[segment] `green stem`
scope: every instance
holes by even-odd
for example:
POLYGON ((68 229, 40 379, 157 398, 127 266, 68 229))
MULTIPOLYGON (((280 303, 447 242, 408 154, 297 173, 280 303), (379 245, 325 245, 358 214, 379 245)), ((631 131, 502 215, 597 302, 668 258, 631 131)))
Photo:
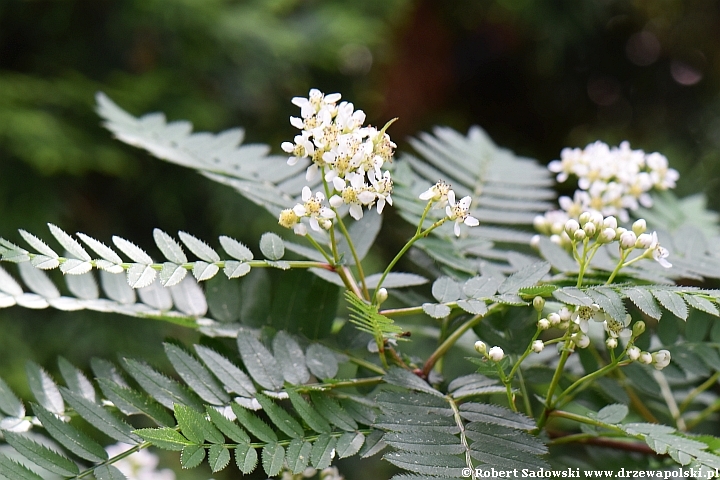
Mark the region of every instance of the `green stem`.
POLYGON ((630 360, 623 362, 617 362, 611 363, 591 373, 584 376, 573 383, 569 387, 559 394, 554 404, 558 404, 560 400, 566 397, 585 384, 589 385, 593 380, 611 372, 616 368, 622 366, 632 363, 630 360))
POLYGON ((333 264, 333 260, 330 256, 325 250, 312 236, 308 234, 309 235, 305 235, 305 238, 312 244, 314 248, 320 252, 327 261, 329 264, 333 264))
POLYGON ((461 445, 463 446, 465 453, 465 460, 467 468, 470 468, 472 478, 475 478, 475 468, 473 464, 470 447, 465 432, 465 424, 461 415, 457 404, 453 398, 448 395, 445 398, 453 410, 453 416, 459 430, 461 445))
POLYGON ((381 367, 367 360, 352 356, 349 355, 348 358, 352 363, 381 375, 384 375, 388 372, 381 367))
POLYGON ((84 478, 90 475, 98 468, 102 466, 111 465, 116 462, 123 459, 128 457, 133 454, 139 451, 152 445, 150 442, 143 442, 143 443, 136 445, 129 449, 109 459, 86 470, 75 477, 79 479, 84 478))
POLYGON ((486 313, 477 315, 468 320, 459 327, 442 342, 426 361, 423 368, 423 375, 427 376, 430 372, 435 364, 462 336, 466 331, 472 328, 479 323, 485 317, 503 308, 503 304, 492 304, 486 313))
POLYGON ((395 265, 417 240, 427 236, 431 231, 437 228, 447 221, 447 217, 446 217, 436 222, 425 230, 417 233, 406 243, 400 251, 389 264, 383 273, 375 289, 371 303, 376 304, 377 293, 380 289, 385 279, 395 265))
POLYGON ((691 430, 715 412, 720 410, 720 399, 703 410, 699 412, 699 414, 691 420, 687 421, 686 426, 687 430, 691 430))
POLYGON ((587 250, 589 239, 585 238, 583 241, 583 252, 582 257, 579 262, 579 269, 578 278, 577 282, 576 287, 581 287, 586 267, 588 262, 586 262, 587 250))
POLYGON ((363 294, 365 299, 368 300, 370 299, 369 291, 366 282, 364 271, 361 262, 349 233, 345 226, 343 220, 337 215, 336 211, 336 216, 340 229, 345 237, 354 260, 358 273, 362 287, 363 294))
POLYGON ((376 377, 371 377, 355 379, 341 380, 340 381, 324 383, 303 385, 297 388, 296 391, 302 393, 313 391, 324 391, 337 388, 345 388, 362 386, 375 385, 383 382, 383 376, 374 376, 376 377))
POLYGON ((633 249, 628 249, 622 251, 620 260, 608 279, 605 284, 607 285, 611 284, 618 273, 623 267, 625 261, 632 250, 633 249))
POLYGON ((380 314, 389 318, 421 314, 424 312, 422 305, 417 307, 411 307, 392 309, 388 309, 379 311, 380 314))
POLYGON ((681 413, 684 412, 698 395, 714 385, 720 378, 720 371, 716 372, 704 382, 700 385, 691 390, 686 397, 679 406, 679 410, 681 413))
POLYGON ((523 402, 526 414, 528 417, 532 418, 533 416, 532 408, 526 385, 522 374, 522 370, 518 370, 518 378, 519 380, 521 393, 523 398, 523 402))
POLYGON ((545 406, 541 415, 537 423, 537 427, 538 431, 542 429, 547 421, 550 414, 554 407, 553 397, 554 392, 558 385, 564 369, 565 364, 571 352, 569 351, 570 339, 570 331, 568 330, 563 337, 564 339, 564 347, 561 352, 560 359, 555 371, 546 395, 545 406))

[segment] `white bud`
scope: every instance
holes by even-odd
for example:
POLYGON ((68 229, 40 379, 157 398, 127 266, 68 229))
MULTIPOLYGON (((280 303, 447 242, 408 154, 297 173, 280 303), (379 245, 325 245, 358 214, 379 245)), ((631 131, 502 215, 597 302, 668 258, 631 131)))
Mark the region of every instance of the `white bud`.
POLYGON ((611 337, 606 339, 606 343, 607 347, 613 349, 617 347, 618 346, 618 342, 616 338, 611 337))
POLYGON ((579 223, 581 224, 584 224, 590 221, 590 212, 584 212, 580 215, 579 219, 579 223))
POLYGON ((558 325, 561 321, 561 318, 558 313, 552 312, 547 318, 548 320, 551 325, 554 326, 558 325))
POLYGON ((560 236, 556 234, 554 234, 550 236, 550 241, 555 244, 557 245, 561 245, 562 244, 562 240, 560 236))
POLYGON ((562 307, 558 312, 559 317, 562 321, 566 321, 570 320, 572 314, 571 313, 568 309, 567 307, 562 307))
POLYGON ((538 321, 537 325, 540 330, 548 330, 550 327, 550 323, 547 318, 543 318, 538 321))
POLYGON ((669 365, 671 358, 671 353, 667 350, 660 350, 652 355, 654 367, 659 370, 663 369, 669 365))
POLYGON ((538 215, 534 217, 533 221, 533 225, 536 230, 545 233, 547 232, 547 223, 545 217, 541 215, 538 215))
POLYGON ((504 352, 502 348, 498 346, 493 346, 488 352, 488 356, 492 361, 497 362, 501 361, 504 357, 504 352))
POLYGON ((626 231, 620 235, 620 244, 621 248, 626 249, 634 248, 637 241, 637 235, 632 231, 626 231))
POLYGON ((597 228, 595 224, 591 222, 590 222, 583 224, 583 229, 588 237, 590 238, 594 237, 595 234, 597 230, 597 228))
POLYGON ((611 243, 615 238, 616 234, 615 229, 611 228, 605 228, 600 234, 597 241, 601 243, 611 243))
POLYGON ((641 363, 648 365, 652 363, 652 355, 648 352, 642 352, 638 360, 641 363))
POLYGON ((588 347, 590 343, 590 339, 587 335, 581 334, 574 336, 573 341, 578 348, 583 349, 588 347))
POLYGON ((487 348, 485 343, 479 340, 475 342, 474 347, 477 352, 481 354, 485 353, 487 348))
POLYGON ((541 340, 535 340, 532 344, 532 350, 536 353, 540 353, 544 348, 544 342, 541 340))
POLYGON ((635 246, 638 248, 647 249, 652 245, 653 241, 652 235, 646 233, 642 233, 644 234, 639 235, 636 242, 635 246))
POLYGON ((618 228, 617 219, 613 216, 609 216, 603 219, 603 227, 606 228, 611 228, 614 230, 618 228))
POLYGON ((560 233, 564 231, 564 224, 560 222, 554 222, 550 227, 550 232, 555 235, 559 235, 560 233))
POLYGON ((615 229, 616 233, 616 238, 618 238, 624 233, 628 231, 626 228, 622 227, 619 227, 615 229))
POLYGON ((594 224, 598 230, 599 229, 602 228, 603 224, 603 215, 596 211, 595 212, 591 212, 589 222, 594 224))
POLYGON ((633 223, 632 228, 633 232, 638 236, 644 233, 647 229, 646 221, 643 219, 638 219, 633 223))
POLYGON ((531 239, 530 244, 530 246, 534 249, 539 249, 540 241, 540 235, 535 234, 531 239))
POLYGON ((634 346, 628 348, 627 353, 628 358, 633 361, 638 359, 640 357, 641 351, 638 347, 634 346))
POLYGON ((388 293, 387 289, 383 288, 380 288, 377 292, 376 297, 378 304, 379 305, 383 303, 388 297, 388 293))
POLYGON ((586 237, 587 236, 585 231, 582 229, 578 229, 578 230, 574 232, 573 236, 575 240, 580 241, 584 240, 586 237))
POLYGON ((575 220, 573 219, 569 219, 565 224, 565 228, 564 226, 565 232, 569 235, 573 235, 580 227, 579 223, 575 220))

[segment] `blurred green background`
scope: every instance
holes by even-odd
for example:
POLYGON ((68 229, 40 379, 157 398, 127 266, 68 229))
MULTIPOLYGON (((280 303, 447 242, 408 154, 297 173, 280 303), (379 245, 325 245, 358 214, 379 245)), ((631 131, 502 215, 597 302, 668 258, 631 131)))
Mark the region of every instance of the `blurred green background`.
MULTIPOLYGON (((278 154, 280 142, 295 134, 287 119, 296 110, 289 100, 315 86, 327 92, 337 91, 368 113, 370 123, 378 125, 398 116, 390 132, 402 151, 409 135, 442 123, 464 131, 472 124, 481 124, 498 144, 548 163, 566 146, 583 146, 599 138, 613 145, 628 139, 633 147, 664 153, 681 173, 678 194, 708 193, 711 208, 717 208, 720 191, 720 2, 707 0, 574 1, 540 0, 447 1, 371 0, 5 0, 0 3, 0 236, 19 242, 18 227, 48 239, 45 222, 53 222, 69 232, 82 231, 106 242, 115 233, 152 250, 151 233, 155 226, 171 233, 183 229, 207 240, 224 233, 254 245, 260 233, 272 227, 275 220, 231 191, 180 167, 171 166, 113 140, 94 112, 94 93, 101 90, 134 114, 163 110, 170 119, 189 119, 201 130, 218 131, 239 125, 246 128, 248 141, 269 143, 278 154)), ((0 373, 22 396, 29 396, 22 366, 31 359, 56 372, 56 357, 60 354, 85 369, 91 356, 115 357, 116 352, 138 356, 163 366, 159 343, 168 336, 192 343, 197 334, 167 325, 108 315, 15 309, 0 310, 0 373)), ((178 473, 178 479, 209 479, 209 469, 178 473)), ((346 469, 347 479, 368 478, 370 470, 346 469)), ((391 213, 385 222, 400 222, 391 213)))

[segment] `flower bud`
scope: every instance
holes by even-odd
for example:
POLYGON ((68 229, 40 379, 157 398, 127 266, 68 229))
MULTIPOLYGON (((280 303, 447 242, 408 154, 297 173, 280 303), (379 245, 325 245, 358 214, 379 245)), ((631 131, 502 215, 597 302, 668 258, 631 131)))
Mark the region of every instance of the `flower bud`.
POLYGON ((485 343, 479 340, 475 342, 474 347, 477 352, 481 354, 485 353, 487 348, 485 343))
POLYGON ((603 227, 606 228, 611 228, 614 230, 618 228, 617 219, 613 216, 609 216, 603 219, 603 227))
POLYGON ((387 289, 383 288, 381 288, 377 291, 376 298, 378 305, 382 304, 388 298, 388 294, 387 289))
POLYGON ((649 365, 651 364, 653 359, 651 354, 648 352, 642 352, 639 357, 638 361, 643 364, 649 365))
POLYGON ((620 244, 621 248, 626 249, 634 248, 637 241, 637 235, 632 231, 626 231, 620 235, 620 244))
POLYGON ((588 347, 590 343, 590 339, 587 335, 581 334, 580 334, 573 337, 573 341, 578 348, 583 349, 588 347))
POLYGON ((544 348, 544 342, 541 340, 535 340, 532 344, 532 350, 536 353, 540 353, 544 348))
POLYGON ((644 333, 646 326, 644 321, 639 321, 634 324, 632 329, 633 337, 637 337, 644 333))
POLYGON ((615 240, 616 233, 614 228, 604 228, 598 237, 597 241, 600 243, 610 243, 615 240))
POLYGON ((584 224, 590 221, 590 212, 584 212, 580 215, 579 219, 579 223, 581 224, 584 224))
POLYGON ((541 215, 538 215, 534 217, 533 221, 533 225, 536 230, 543 233, 547 233, 547 223, 545 217, 541 215))
POLYGON ((626 228, 622 227, 619 227, 615 229, 616 233, 616 238, 618 238, 624 233, 628 231, 626 228))
POLYGON ((554 222, 550 227, 550 232, 553 234, 558 235, 562 232, 564 231, 564 224, 560 222, 554 222))
POLYGON ((561 321, 561 319, 558 313, 554 312, 547 316, 548 322, 549 320, 550 325, 554 326, 558 325, 561 321))
POLYGON ((572 235, 577 231, 580 227, 579 223, 575 220, 574 219, 570 219, 565 223, 565 227, 564 228, 566 233, 571 236, 572 235))
POLYGON ((489 359, 495 362, 500 362, 504 357, 504 352, 502 348, 498 346, 494 346, 488 351, 488 355, 489 359))
POLYGON ((566 321, 570 320, 572 314, 571 313, 568 309, 567 307, 563 307, 557 312, 559 316, 561 321, 566 321))
POLYGON ((562 245, 562 240, 560 236, 561 235, 554 234, 550 236, 550 241, 555 244, 558 245, 562 245))
POLYGON ((581 241, 585 239, 587 235, 585 231, 582 229, 580 229, 573 233, 573 238, 578 241, 581 241))
POLYGON ((583 225, 583 229, 588 237, 591 238, 596 234, 597 228, 594 223, 588 222, 583 225))
POLYGON ((669 365, 671 358, 671 353, 667 350, 661 350, 653 354, 652 353, 654 367, 659 370, 663 369, 669 365))
POLYGON ((638 347, 634 346, 632 346, 627 349, 627 355, 629 359, 634 361, 638 359, 640 357, 641 351, 638 347))
POLYGON ((632 227, 632 231, 638 236, 644 233, 647 229, 646 221, 643 219, 638 219, 633 223, 632 227))
POLYGON ((536 235, 538 234, 534 235, 533 236, 530 241, 530 246, 534 249, 539 249, 540 241, 540 235, 536 235))
POLYGON ((540 312, 544 309, 545 302, 544 298, 540 296, 536 296, 533 300, 533 305, 534 309, 538 312, 540 312))
POLYGON ((543 318, 538 321, 537 325, 540 330, 548 330, 550 327, 550 323, 547 318, 543 318))
POLYGON ((617 347, 618 346, 618 342, 617 338, 616 338, 611 337, 606 339, 606 344, 608 348, 613 349, 617 347))
POLYGON ((595 212, 591 212, 589 222, 594 224, 598 230, 599 229, 602 228, 603 224, 603 215, 596 211, 595 212))
POLYGON ((642 233, 644 234, 639 235, 636 242, 635 246, 638 248, 647 249, 652 245, 653 241, 652 235, 646 233, 642 233))

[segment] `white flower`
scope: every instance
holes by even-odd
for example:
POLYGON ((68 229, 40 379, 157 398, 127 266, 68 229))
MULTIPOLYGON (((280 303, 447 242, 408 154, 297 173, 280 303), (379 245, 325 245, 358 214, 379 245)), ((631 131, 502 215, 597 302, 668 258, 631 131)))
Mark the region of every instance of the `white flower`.
MULTIPOLYGON (((175 480, 175 473, 168 469, 164 469, 158 470, 159 459, 156 455, 146 449, 143 449, 112 464, 126 476, 128 480, 175 480)), ((109 457, 113 457, 122 453, 131 448, 131 445, 128 445, 119 443, 106 448, 109 457)))
POLYGON ((460 237, 460 224, 463 223, 471 227, 479 225, 478 219, 469 215, 469 210, 471 199, 469 196, 463 197, 459 202, 455 203, 455 194, 453 190, 450 190, 447 195, 449 204, 446 208, 446 214, 449 219, 455 221, 454 232, 456 236, 460 237))
POLYGON ((544 348, 544 342, 541 340, 535 340, 532 344, 532 350, 536 353, 540 353, 544 348))
POLYGON ((671 353, 667 350, 664 349, 652 354, 652 362, 655 368, 659 370, 663 369, 669 365, 671 358, 671 353))
POLYGON ((621 248, 625 249, 629 249, 634 248, 637 241, 637 235, 632 231, 626 231, 620 235, 620 244, 621 248))
POLYGON ((599 305, 593 304, 590 306, 578 306, 575 311, 571 315, 571 320, 579 326, 581 332, 587 333, 589 329, 589 320, 591 319, 597 322, 604 322, 606 319, 605 313, 601 311, 599 305))
POLYGON ((657 233, 653 231, 652 238, 653 240, 650 247, 649 247, 652 251, 652 255, 655 261, 657 261, 662 267, 667 268, 671 268, 672 264, 665 259, 669 256, 669 252, 666 248, 661 247, 657 238, 657 233))
POLYGON ((637 360, 641 363, 648 365, 652 363, 653 359, 652 355, 648 352, 642 352, 637 360))
POLYGON ((500 362, 504 357, 504 352, 502 348, 498 346, 491 347, 487 354, 489 359, 495 362, 500 362))
POLYGON ((301 108, 301 116, 304 118, 308 118, 318 113, 322 107, 334 105, 342 96, 338 93, 324 95, 317 89, 310 89, 308 98, 299 97, 295 97, 291 100, 293 104, 301 108))
POLYGON ((436 203, 435 208, 444 208, 448 201, 448 195, 452 190, 449 184, 441 180, 439 180, 436 184, 432 186, 427 190, 420 194, 419 197, 422 200, 431 200, 436 203))

